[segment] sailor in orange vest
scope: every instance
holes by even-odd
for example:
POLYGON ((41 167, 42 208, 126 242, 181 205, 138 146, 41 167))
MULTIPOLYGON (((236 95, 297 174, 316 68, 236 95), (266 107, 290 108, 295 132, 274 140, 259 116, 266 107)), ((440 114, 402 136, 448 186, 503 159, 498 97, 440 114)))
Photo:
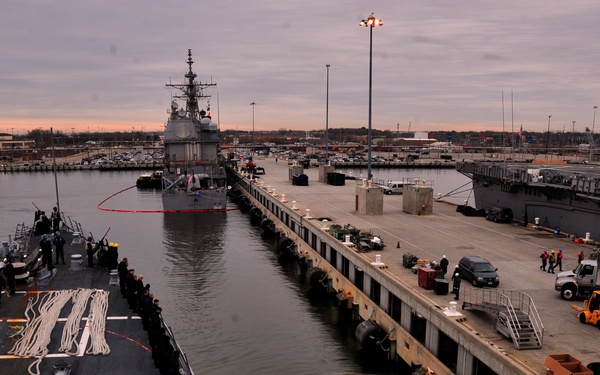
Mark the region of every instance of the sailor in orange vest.
POLYGON ((586 259, 585 258, 584 254, 584 250, 581 250, 579 254, 578 255, 578 264, 580 264, 582 260, 586 259))
POLYGON ((541 253, 540 257, 542 260, 542 264, 540 267, 541 270, 546 271, 547 260, 549 256, 548 252, 545 250, 541 253))

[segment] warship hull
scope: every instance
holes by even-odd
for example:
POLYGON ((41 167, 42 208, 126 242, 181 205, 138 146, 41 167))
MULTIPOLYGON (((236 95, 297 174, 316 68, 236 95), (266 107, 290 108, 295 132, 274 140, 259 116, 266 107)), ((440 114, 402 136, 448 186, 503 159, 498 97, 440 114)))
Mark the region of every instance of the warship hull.
POLYGON ((183 192, 168 194, 170 193, 163 193, 162 197, 163 207, 166 212, 222 212, 226 211, 226 199, 227 195, 225 189, 220 189, 218 190, 201 191, 192 193, 183 192))

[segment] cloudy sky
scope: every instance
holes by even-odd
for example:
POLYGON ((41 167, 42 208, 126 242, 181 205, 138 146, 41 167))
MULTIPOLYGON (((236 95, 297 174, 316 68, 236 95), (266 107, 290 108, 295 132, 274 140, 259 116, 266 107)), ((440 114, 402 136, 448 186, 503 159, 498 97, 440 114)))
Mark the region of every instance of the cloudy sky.
POLYGON ((448 130, 516 130, 546 131, 550 114, 552 131, 572 130, 583 131, 594 126, 594 106, 600 105, 600 1, 512 0, 411 1, 305 0, 203 1, 115 0, 4 0, 0 1, 0 132, 17 133, 36 128, 52 128, 63 131, 135 130, 160 131, 164 126, 172 92, 164 86, 169 80, 180 82, 186 70, 187 49, 191 47, 199 80, 217 82, 217 89, 212 92, 212 113, 223 129, 252 130, 252 101, 256 130, 297 129, 325 129, 327 69, 329 63, 329 126, 333 128, 368 126, 369 30, 357 24, 373 12, 385 25, 373 30, 373 64, 372 127, 379 129, 419 131, 448 130))

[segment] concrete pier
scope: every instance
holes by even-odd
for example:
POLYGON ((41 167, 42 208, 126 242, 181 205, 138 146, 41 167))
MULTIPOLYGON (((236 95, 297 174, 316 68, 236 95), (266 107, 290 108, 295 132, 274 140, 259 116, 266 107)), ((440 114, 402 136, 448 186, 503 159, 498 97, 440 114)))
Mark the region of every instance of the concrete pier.
MULTIPOLYGON (((430 368, 435 374, 545 374, 544 361, 549 354, 570 353, 585 364, 597 361, 600 356, 600 340, 597 327, 580 323, 571 307, 572 302, 563 301, 553 287, 555 275, 541 272, 539 254, 545 249, 564 249, 563 270, 573 269, 577 264, 576 255, 584 246, 553 236, 551 231, 539 230, 532 226, 525 228, 517 224, 497 224, 480 217, 468 217, 456 212, 456 206, 428 198, 427 214, 404 213, 402 195, 384 195, 383 212, 377 215, 369 215, 358 211, 356 192, 358 181, 349 181, 340 187, 319 182, 319 168, 307 168, 303 171, 312 183, 308 186, 291 185, 288 166, 268 158, 256 162, 268 172, 256 181, 242 183, 249 198, 287 237, 291 238, 310 266, 321 267, 327 274, 330 291, 348 293, 348 302, 363 320, 373 320, 386 331, 391 341, 390 358, 400 358, 416 367, 430 368), (403 265, 403 253, 410 252, 422 259, 439 261, 444 254, 451 261, 446 280, 462 256, 481 255, 498 268, 500 283, 498 290, 514 290, 524 292, 533 297, 544 326, 543 348, 533 350, 519 350, 494 328, 495 315, 488 312, 462 309, 459 299, 457 312, 453 312, 453 294, 440 295, 418 286, 417 275, 403 265), (327 226, 351 224, 357 228, 374 233, 381 237, 386 245, 382 251, 361 252, 330 235, 323 225, 323 218, 327 218, 327 226)), ((463 280, 461 294, 472 286, 463 280)))

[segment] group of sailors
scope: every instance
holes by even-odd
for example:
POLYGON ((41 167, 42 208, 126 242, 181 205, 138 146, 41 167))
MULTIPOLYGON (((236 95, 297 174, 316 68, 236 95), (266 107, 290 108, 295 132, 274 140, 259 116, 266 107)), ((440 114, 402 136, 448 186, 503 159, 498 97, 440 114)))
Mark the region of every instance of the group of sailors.
POLYGON ((49 219, 46 215, 45 211, 43 211, 38 208, 35 213, 34 218, 34 235, 39 235, 46 234, 50 232, 54 233, 59 230, 60 224, 63 221, 57 207, 54 207, 49 219))
POLYGON ((126 298, 131 309, 140 316, 144 330, 148 331, 148 336, 152 351, 152 356, 155 367, 159 369, 161 374, 166 375, 171 375, 180 374, 180 363, 179 365, 180 352, 174 348, 171 342, 171 338, 167 333, 162 321, 160 302, 150 290, 150 284, 144 284, 143 275, 137 275, 134 269, 130 269, 128 260, 125 256, 117 266, 121 294, 126 298))

